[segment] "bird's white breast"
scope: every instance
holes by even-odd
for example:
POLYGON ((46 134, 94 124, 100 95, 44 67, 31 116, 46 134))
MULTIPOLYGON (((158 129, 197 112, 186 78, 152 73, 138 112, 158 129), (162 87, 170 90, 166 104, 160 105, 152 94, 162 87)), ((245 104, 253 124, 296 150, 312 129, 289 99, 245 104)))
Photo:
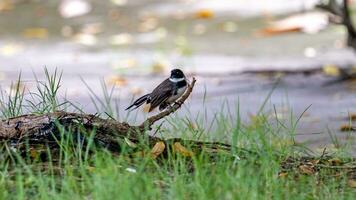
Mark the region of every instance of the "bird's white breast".
POLYGON ((182 96, 185 91, 187 87, 188 86, 183 86, 185 87, 180 88, 177 90, 177 94, 170 97, 169 97, 167 101, 169 102, 167 103, 172 103, 176 101, 176 100, 182 96))

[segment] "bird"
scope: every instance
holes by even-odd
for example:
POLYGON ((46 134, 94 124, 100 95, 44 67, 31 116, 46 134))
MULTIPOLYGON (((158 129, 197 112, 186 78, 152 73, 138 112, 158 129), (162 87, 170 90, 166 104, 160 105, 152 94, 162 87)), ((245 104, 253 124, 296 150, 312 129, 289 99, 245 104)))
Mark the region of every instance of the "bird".
POLYGON ((169 106, 182 96, 187 88, 188 83, 185 75, 182 70, 178 69, 172 69, 171 72, 170 77, 166 79, 161 83, 150 93, 142 96, 136 100, 129 106, 124 110, 132 110, 136 109, 145 103, 144 110, 146 112, 150 112, 154 110, 158 106, 160 112, 169 106))

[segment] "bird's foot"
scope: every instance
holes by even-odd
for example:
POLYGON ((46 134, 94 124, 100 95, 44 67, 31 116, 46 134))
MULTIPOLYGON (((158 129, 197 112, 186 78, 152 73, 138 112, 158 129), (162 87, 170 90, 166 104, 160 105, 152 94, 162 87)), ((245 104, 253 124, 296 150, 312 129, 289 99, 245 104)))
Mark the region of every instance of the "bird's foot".
POLYGON ((174 103, 180 106, 182 105, 182 103, 178 101, 177 101, 174 103))

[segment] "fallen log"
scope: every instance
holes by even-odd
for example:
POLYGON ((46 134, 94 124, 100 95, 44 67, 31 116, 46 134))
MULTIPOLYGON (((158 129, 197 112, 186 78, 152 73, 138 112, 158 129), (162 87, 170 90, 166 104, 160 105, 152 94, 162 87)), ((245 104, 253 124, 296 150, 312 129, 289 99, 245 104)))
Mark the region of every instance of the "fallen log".
MULTIPOLYGON (((31 144, 46 144, 56 142, 62 137, 64 132, 67 134, 69 133, 73 135, 73 139, 81 140, 89 137, 90 133, 95 132, 93 139, 94 143, 113 151, 120 152, 122 141, 131 141, 135 142, 144 137, 148 139, 149 144, 153 144, 163 139, 149 135, 144 133, 148 130, 151 130, 153 125, 158 121, 178 110, 185 101, 190 95, 196 82, 194 77, 186 91, 179 100, 166 110, 148 118, 144 122, 139 125, 131 125, 125 122, 119 122, 113 119, 103 119, 95 115, 79 113, 73 113, 61 111, 41 115, 33 114, 29 114, 1 120, 0 123, 0 141, 9 141, 16 145, 24 142, 25 141, 31 144)), ((181 139, 170 139, 170 141, 177 141, 181 139)))

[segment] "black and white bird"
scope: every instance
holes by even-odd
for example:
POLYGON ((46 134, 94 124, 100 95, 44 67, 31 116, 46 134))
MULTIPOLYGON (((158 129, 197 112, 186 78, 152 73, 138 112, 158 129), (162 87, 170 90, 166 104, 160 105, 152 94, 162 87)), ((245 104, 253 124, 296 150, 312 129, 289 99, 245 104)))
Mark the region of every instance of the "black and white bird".
POLYGON ((188 84, 185 76, 183 72, 179 69, 172 69, 170 77, 165 80, 155 88, 152 92, 141 97, 136 100, 133 104, 129 106, 126 110, 133 108, 133 110, 139 107, 145 103, 144 111, 149 112, 153 111, 158 105, 160 111, 165 109, 168 106, 175 102, 178 98, 182 96, 186 89, 188 84))

